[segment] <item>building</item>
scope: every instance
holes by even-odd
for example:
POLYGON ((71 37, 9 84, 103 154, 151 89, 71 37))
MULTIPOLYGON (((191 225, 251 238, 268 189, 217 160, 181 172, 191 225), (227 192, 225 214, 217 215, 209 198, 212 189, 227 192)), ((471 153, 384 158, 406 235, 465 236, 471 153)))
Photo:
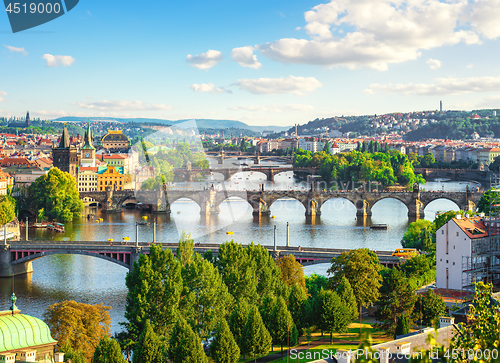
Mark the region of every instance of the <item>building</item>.
POLYGON ((100 158, 102 162, 106 163, 107 166, 111 166, 121 168, 123 168, 125 175, 129 172, 128 154, 103 154, 98 157, 100 158))
POLYGON ((99 168, 98 173, 98 191, 105 191, 108 186, 112 187, 112 189, 119 190, 123 190, 124 188, 125 180, 123 172, 123 168, 119 168, 117 167, 110 166, 103 168, 99 168))
POLYGON ((96 150, 93 145, 92 138, 92 131, 90 128, 90 121, 87 126, 87 129, 85 133, 84 140, 84 145, 80 149, 80 166, 85 168, 92 167, 96 166, 95 160, 96 156, 96 150))
POLYGON ((148 179, 157 177, 155 172, 154 167, 146 166, 142 167, 136 171, 135 178, 135 188, 140 191, 143 182, 147 180, 148 179))
POLYGON ((21 128, 26 128, 30 126, 30 119, 29 112, 27 112, 25 120, 25 122, 13 122, 9 123, 8 127, 21 128))
POLYGON ((36 166, 16 166, 4 167, 3 171, 8 174, 12 177, 15 185, 20 187, 24 186, 26 187, 30 185, 39 177, 43 175, 47 174, 48 171, 42 169, 35 165, 36 166))
MULTIPOLYGON (((79 192, 90 192, 98 190, 98 167, 78 167, 77 184, 77 188, 79 192)), ((83 200, 84 202, 89 203, 95 202, 94 198, 84 197, 83 200)))
POLYGON ((58 147, 52 149, 53 166, 58 168, 62 171, 67 172, 71 175, 76 178, 77 174, 77 169, 79 165, 79 158, 78 151, 76 147, 70 143, 70 138, 68 133, 67 128, 64 128, 58 147))
POLYGON ((102 137, 101 143, 103 148, 111 152, 128 152, 130 146, 130 142, 127 136, 123 132, 122 130, 108 130, 108 133, 102 137))
POLYGON ((17 299, 14 294, 11 299, 12 305, 10 309, 5 311, 0 311, 0 362, 7 362, 11 363, 20 362, 36 362, 43 363, 62 362, 64 354, 60 353, 54 353, 57 343, 51 336, 50 330, 47 324, 39 319, 28 315, 22 314, 15 304, 17 299))
POLYGON ((496 219, 495 220, 482 216, 463 218, 458 215, 436 231, 436 288, 459 290, 472 287, 473 283, 480 281, 498 283, 499 279, 500 249, 497 230, 500 226, 496 219), (489 228, 494 228, 496 233, 490 233, 489 228))

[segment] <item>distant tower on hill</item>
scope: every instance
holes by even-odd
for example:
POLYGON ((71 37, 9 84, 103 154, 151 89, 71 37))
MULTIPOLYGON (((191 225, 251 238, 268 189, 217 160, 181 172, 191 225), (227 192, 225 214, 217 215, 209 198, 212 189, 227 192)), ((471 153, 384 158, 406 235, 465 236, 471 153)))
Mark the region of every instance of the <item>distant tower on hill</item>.
POLYGON ((295 126, 295 136, 298 137, 298 128, 296 123, 295 126))
POLYGON ((444 112, 443 111, 442 99, 440 102, 440 112, 444 112))

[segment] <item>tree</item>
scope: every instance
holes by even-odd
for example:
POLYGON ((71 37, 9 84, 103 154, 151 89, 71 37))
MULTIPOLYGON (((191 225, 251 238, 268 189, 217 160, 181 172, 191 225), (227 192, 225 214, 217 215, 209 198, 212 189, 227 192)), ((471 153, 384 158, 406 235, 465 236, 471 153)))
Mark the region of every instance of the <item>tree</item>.
POLYGON ((183 229, 181 236, 179 240, 179 246, 177 250, 176 256, 183 266, 189 265, 193 262, 194 250, 194 241, 191 237, 191 233, 187 234, 185 230, 183 229))
POLYGON ((432 222, 424 219, 420 219, 416 221, 411 223, 406 231, 403 236, 401 243, 403 247, 408 248, 415 248, 421 251, 431 249, 431 246, 429 246, 429 239, 431 235, 435 233, 432 222))
MULTIPOLYGON (((416 297, 415 290, 412 289, 405 275, 397 268, 387 269, 383 271, 383 282, 380 291, 380 297, 377 306, 376 317, 383 323, 381 324, 389 333, 394 334, 396 329, 397 320, 401 315, 405 314, 409 320, 414 308, 416 297)), ((410 325, 412 323, 410 319, 410 325)))
POLYGON ((490 189, 484 193, 477 205, 478 212, 487 214, 488 216, 490 213, 490 209, 493 213, 497 213, 500 211, 500 207, 497 206, 500 204, 500 193, 496 192, 491 189, 490 189), (494 207, 491 206, 493 205, 494 207))
POLYGON ((182 269, 182 279, 184 283, 184 287, 181 296, 179 307, 180 312, 190 325, 195 333, 205 340, 209 338, 212 331, 216 328, 220 321, 226 317, 233 303, 233 299, 224 283, 220 274, 213 264, 202 258, 199 254, 195 254, 192 259, 192 263, 184 265, 182 269))
POLYGON ((132 340, 136 341, 143 330, 147 319, 151 321, 154 330, 165 336, 177 319, 180 296, 183 288, 181 273, 181 264, 174 256, 170 249, 163 250, 162 245, 151 244, 149 255, 141 254, 138 263, 134 263, 134 268, 126 275, 126 284, 128 291, 125 317, 128 321, 126 326, 132 340))
POLYGON ((498 172, 500 169, 500 156, 497 156, 492 163, 489 164, 489 170, 492 171, 498 172))
POLYGON ((326 153, 330 155, 331 153, 330 141, 329 143, 328 139, 325 143, 323 150, 326 153))
POLYGON ((242 350, 242 334, 247 322, 251 307, 245 299, 240 299, 236 304, 230 316, 229 321, 229 326, 234 338, 241 350, 242 350))
POLYGON ((330 283, 333 288, 337 288, 344 276, 349 282, 355 295, 358 308, 362 306, 366 307, 378 300, 379 294, 379 289, 382 279, 379 273, 381 269, 377 255, 368 249, 363 248, 343 252, 340 256, 332 259, 332 263, 328 273, 330 276, 330 283))
POLYGON ((211 344, 210 351, 211 349, 211 356, 215 363, 237 363, 239 359, 240 355, 240 350, 231 332, 225 319, 222 319, 216 331, 215 337, 211 344))
POLYGON ((57 340, 61 346, 68 342, 73 349, 78 350, 84 353, 86 359, 90 359, 93 355, 95 349, 101 338, 109 335, 110 329, 110 320, 109 311, 111 307, 104 306, 101 304, 93 305, 74 302, 76 301, 64 301, 51 305, 47 308, 44 314, 44 319, 50 328, 52 337, 57 340))
POLYGON ((320 294, 321 307, 320 312, 321 319, 320 322, 321 329, 329 333, 330 333, 330 344, 332 344, 332 335, 334 331, 339 333, 344 332, 351 322, 348 308, 344 305, 336 292, 329 290, 322 290, 320 294))
POLYGON ((254 261, 255 265, 255 277, 258 282, 256 287, 258 296, 263 297, 272 294, 280 294, 283 290, 283 283, 281 279, 281 271, 267 249, 259 244, 255 245, 252 241, 245 250, 250 259, 254 261))
POLYGON ((254 360, 256 362, 257 357, 266 353, 270 350, 272 342, 271 336, 264 325, 258 309, 254 306, 250 312, 247 323, 244 329, 242 337, 243 351, 251 356, 254 360))
POLYGON ((414 314, 415 318, 414 320, 421 321, 423 325, 427 326, 431 326, 440 316, 444 316, 446 312, 446 305, 441 297, 435 293, 432 289, 428 289, 425 294, 421 294, 417 297, 414 310, 414 314))
POLYGON ((350 315, 350 320, 354 320, 358 318, 358 312, 356 300, 353 290, 349 281, 346 277, 343 277, 340 282, 339 286, 338 286, 336 291, 340 298, 342 303, 347 309, 350 315))
POLYGON ((425 168, 431 168, 435 162, 435 159, 433 154, 431 153, 426 153, 422 158, 420 162, 421 166, 425 168))
POLYGON ((237 300, 245 298, 249 301, 254 301, 258 300, 257 288, 258 282, 256 278, 256 272, 257 268, 255 260, 250 257, 241 244, 232 241, 221 244, 219 250, 217 265, 222 276, 223 280, 232 296, 237 300))
POLYGON ((475 284, 475 294, 469 309, 467 316, 467 324, 459 324, 457 327, 457 333, 453 335, 451 348, 457 348, 466 352, 470 350, 475 352, 498 347, 498 338, 500 334, 500 310, 497 302, 492 297, 492 285, 479 282, 475 284))
POLYGON ((288 308, 292 315, 293 321, 299 332, 301 332, 306 325, 307 316, 306 315, 306 305, 308 297, 306 293, 298 284, 294 284, 291 289, 288 299, 288 308))
POLYGON ((168 352, 170 360, 174 363, 200 363, 204 362, 205 354, 203 350, 201 342, 198 336, 194 332, 184 318, 180 317, 174 327, 170 339, 168 352))
POLYGON ((99 342, 95 350, 93 357, 93 363, 127 363, 123 357, 120 346, 117 341, 108 337, 109 336, 104 336, 99 342))
POLYGON ((293 286, 294 284, 298 284, 307 293, 304 276, 303 267, 295 258, 292 254, 290 254, 284 257, 283 257, 278 260, 277 264, 281 271, 281 278, 284 283, 289 286, 293 286))
POLYGON ((155 333, 148 318, 145 324, 144 330, 141 334, 138 342, 134 350, 133 359, 133 363, 162 363, 164 360, 163 353, 159 338, 155 333))
POLYGON ((76 350, 72 348, 68 340, 60 347, 59 351, 63 353, 65 353, 65 358, 68 362, 69 359, 72 363, 86 363, 86 359, 84 354, 79 350, 76 349, 76 350))
POLYGON ((34 183, 30 185, 28 189, 27 208, 36 211, 43 208, 46 217, 50 220, 56 220, 64 222, 70 221, 81 214, 84 208, 84 203, 80 200, 75 178, 68 173, 63 172, 56 167, 52 167, 48 173, 37 178, 34 183))
POLYGON ((269 330, 275 344, 281 344, 281 354, 283 354, 283 344, 287 343, 291 330, 294 324, 292 317, 286 305, 285 301, 281 296, 277 300, 272 313, 271 320, 271 327, 269 330))
POLYGON ((397 336, 408 334, 410 332, 409 330, 410 328, 408 318, 406 314, 402 314, 402 315, 397 317, 397 324, 395 329, 394 338, 395 339, 397 339, 397 336))
POLYGON ((6 195, 0 198, 0 225, 2 225, 10 222, 15 219, 16 215, 16 202, 14 198, 6 195))

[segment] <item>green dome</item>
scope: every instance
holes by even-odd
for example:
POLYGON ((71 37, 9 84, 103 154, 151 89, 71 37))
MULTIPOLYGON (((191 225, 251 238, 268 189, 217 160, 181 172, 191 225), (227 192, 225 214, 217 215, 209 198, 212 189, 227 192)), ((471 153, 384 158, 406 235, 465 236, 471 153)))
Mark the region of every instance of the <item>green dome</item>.
POLYGON ((4 312, 0 312, 0 353, 6 351, 27 348, 45 344, 58 343, 51 336, 49 327, 40 319, 27 315, 3 311, 4 312))

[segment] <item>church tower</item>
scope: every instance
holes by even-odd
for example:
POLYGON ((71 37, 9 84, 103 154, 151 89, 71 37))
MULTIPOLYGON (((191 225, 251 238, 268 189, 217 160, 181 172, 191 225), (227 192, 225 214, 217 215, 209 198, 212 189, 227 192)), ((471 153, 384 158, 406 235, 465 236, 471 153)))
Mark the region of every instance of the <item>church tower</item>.
POLYGON ((79 159, 77 149, 75 146, 70 144, 70 138, 66 127, 65 127, 62 134, 58 147, 53 148, 52 152, 53 160, 53 166, 58 168, 62 171, 68 172, 75 178, 77 174, 77 168, 79 164, 79 159))
POLYGON ((80 163, 81 167, 95 167, 95 154, 96 150, 93 144, 92 139, 93 139, 92 135, 92 131, 90 127, 90 122, 88 122, 87 129, 85 133, 84 140, 84 146, 81 147, 80 152, 80 163))
POLYGON ((30 126, 30 120, 29 111, 27 111, 26 120, 25 119, 26 127, 28 127, 30 126))

